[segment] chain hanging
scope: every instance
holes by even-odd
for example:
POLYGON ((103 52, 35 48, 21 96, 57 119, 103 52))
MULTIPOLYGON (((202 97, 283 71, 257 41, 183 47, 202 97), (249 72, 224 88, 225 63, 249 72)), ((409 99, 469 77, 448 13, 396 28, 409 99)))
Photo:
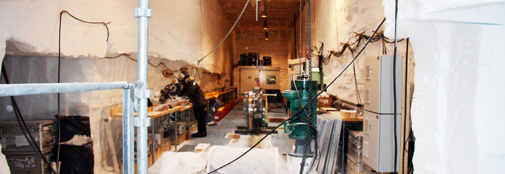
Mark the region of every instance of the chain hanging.
MULTIPOLYGON (((307 33, 306 40, 307 38, 306 56, 308 63, 307 69, 308 73, 307 72, 308 80, 307 78, 308 83, 309 101, 312 101, 312 96, 313 98, 312 91, 313 90, 312 83, 312 58, 311 31, 311 13, 310 0, 307 0, 307 16, 306 21, 307 33)), ((307 121, 306 132, 304 148, 302 161, 300 170, 300 174, 303 174, 304 170, 305 163, 308 153, 310 146, 309 146, 312 140, 310 136, 311 135, 310 130, 313 128, 310 126, 314 126, 312 122, 312 111, 313 113, 312 107, 308 107, 310 108, 307 113, 307 121)), ((312 105, 313 104, 309 103, 308 104, 312 106, 312 105)))

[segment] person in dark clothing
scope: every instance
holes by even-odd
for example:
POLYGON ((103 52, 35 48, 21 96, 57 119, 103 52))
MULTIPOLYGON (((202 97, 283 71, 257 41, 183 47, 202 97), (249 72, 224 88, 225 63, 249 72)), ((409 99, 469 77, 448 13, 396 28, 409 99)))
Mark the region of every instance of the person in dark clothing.
POLYGON ((180 95, 178 96, 187 96, 193 104, 193 110, 195 118, 197 121, 197 126, 198 132, 194 134, 192 134, 192 137, 205 137, 207 136, 206 129, 207 124, 205 118, 206 115, 205 110, 207 103, 206 99, 205 101, 205 96, 198 84, 196 83, 194 79, 187 74, 181 74, 178 79, 180 84, 182 85, 182 89, 180 95))

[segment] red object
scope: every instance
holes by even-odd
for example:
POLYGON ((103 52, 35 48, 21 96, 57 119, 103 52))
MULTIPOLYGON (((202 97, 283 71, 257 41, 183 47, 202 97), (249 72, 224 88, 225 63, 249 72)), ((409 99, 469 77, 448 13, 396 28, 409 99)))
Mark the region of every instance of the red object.
POLYGON ((220 111, 215 112, 214 115, 215 121, 218 122, 224 118, 229 112, 232 109, 236 106, 236 100, 231 102, 223 105, 224 109, 223 109, 220 111), (217 119, 215 118, 218 117, 217 119))
POLYGON ((309 57, 309 49, 310 48, 306 47, 306 56, 307 60, 311 59, 309 57))

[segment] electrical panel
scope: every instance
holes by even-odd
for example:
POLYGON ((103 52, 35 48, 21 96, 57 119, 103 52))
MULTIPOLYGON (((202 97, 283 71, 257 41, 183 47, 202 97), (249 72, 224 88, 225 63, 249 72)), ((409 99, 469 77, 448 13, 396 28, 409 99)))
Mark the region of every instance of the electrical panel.
POLYGON ((394 172, 399 170, 401 161, 400 154, 401 125, 402 119, 401 115, 402 101, 402 57, 398 56, 396 60, 396 81, 397 115, 394 115, 393 65, 393 55, 384 55, 377 57, 370 57, 366 59, 365 71, 365 111, 363 125, 363 161, 369 166, 378 172, 394 172), (395 143, 397 145, 397 160, 396 171, 394 169, 395 143), (396 131, 397 141, 395 142, 394 127, 394 119, 396 116, 396 131))

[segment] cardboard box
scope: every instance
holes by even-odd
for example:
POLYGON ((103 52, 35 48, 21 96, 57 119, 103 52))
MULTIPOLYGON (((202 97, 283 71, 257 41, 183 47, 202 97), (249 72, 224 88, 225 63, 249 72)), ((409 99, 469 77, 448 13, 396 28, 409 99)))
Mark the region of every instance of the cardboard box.
POLYGON ((170 144, 175 144, 173 145, 178 144, 180 144, 187 139, 187 134, 188 132, 187 131, 181 134, 177 135, 177 143, 176 143, 175 139, 175 135, 173 134, 170 135, 170 144))
POLYGON ((340 115, 345 118, 356 118, 357 112, 358 111, 352 110, 340 110, 340 115))
POLYGON ((318 107, 332 107, 332 98, 328 97, 330 98, 318 98, 318 107))
MULTIPOLYGON (((177 132, 179 135, 183 134, 186 130, 187 123, 185 122, 178 122, 177 125, 177 132)), ((172 123, 168 124, 168 126, 167 131, 171 134, 173 134, 175 131, 175 123, 172 123)))
POLYGON ((208 143, 199 143, 195 148, 195 153, 204 152, 208 149, 210 148, 210 144, 208 143))

